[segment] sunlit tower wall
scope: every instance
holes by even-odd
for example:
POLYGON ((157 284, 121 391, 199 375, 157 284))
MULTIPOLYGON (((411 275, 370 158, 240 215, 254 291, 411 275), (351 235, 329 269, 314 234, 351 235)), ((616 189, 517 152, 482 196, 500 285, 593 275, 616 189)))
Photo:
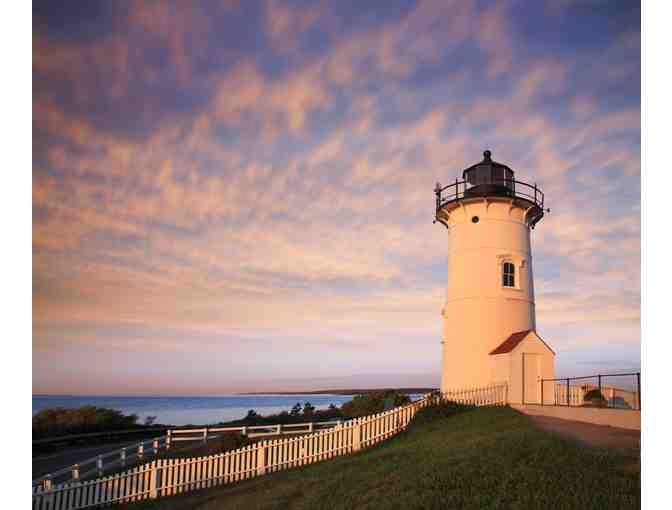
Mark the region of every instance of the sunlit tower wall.
POLYGON ((538 186, 516 181, 511 167, 492 161, 490 151, 485 151, 483 160, 463 171, 462 179, 443 187, 438 182, 435 189, 436 201, 436 221, 447 227, 448 249, 448 280, 446 297, 443 309, 442 369, 441 390, 484 386, 501 382, 490 353, 513 333, 526 330, 535 330, 535 303, 530 232, 544 215, 544 196, 538 186))

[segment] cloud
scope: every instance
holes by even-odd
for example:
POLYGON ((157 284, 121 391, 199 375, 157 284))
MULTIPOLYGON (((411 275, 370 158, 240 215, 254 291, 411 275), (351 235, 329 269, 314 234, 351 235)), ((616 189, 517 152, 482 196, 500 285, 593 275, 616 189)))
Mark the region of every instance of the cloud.
MULTIPOLYGON (((341 370, 353 363, 366 372, 404 364, 416 345, 437 350, 441 327, 439 312, 445 295, 447 238, 445 230, 433 224, 433 183, 451 181, 490 148, 496 160, 512 165, 519 180, 539 183, 552 210, 533 232, 538 320, 567 349, 582 328, 595 332, 595 343, 613 333, 612 323, 639 324, 639 96, 611 105, 597 82, 589 86, 575 80, 581 66, 569 51, 528 54, 516 44, 519 27, 507 3, 494 3, 478 10, 473 2, 423 2, 380 19, 359 11, 358 23, 348 23, 340 5, 318 4, 306 9, 289 3, 268 2, 260 13, 227 6, 207 16, 196 8, 167 4, 134 4, 120 17, 129 27, 115 25, 87 44, 38 31, 34 38, 33 161, 33 216, 34 342, 36 360, 71 349, 89 349, 83 359, 94 360, 102 353, 166 353, 165 370, 175 372, 186 352, 252 353, 252 345, 276 346, 284 341, 292 353, 310 352, 302 362, 313 364, 320 349, 332 349, 341 370), (364 363, 360 351, 385 347, 384 357, 364 363), (264 33, 254 44, 244 35, 264 33)), ((635 38, 617 33, 608 42, 610 65, 631 71, 639 62, 619 61, 616 47, 630 53, 635 38)), ((273 374, 272 358, 260 355, 256 360, 273 374)), ((586 56, 599 60, 601 48, 586 56)))
POLYGON ((565 66, 557 62, 549 61, 542 61, 533 63, 518 83, 516 94, 516 101, 528 102, 531 98, 544 94, 550 94, 557 93, 565 89, 566 70, 565 66))
POLYGON ((492 79, 496 78, 503 73, 510 72, 514 56, 511 39, 509 35, 511 31, 506 16, 506 4, 503 2, 497 2, 485 10, 479 19, 478 30, 480 44, 488 56, 488 60, 487 64, 488 68, 487 73, 488 77, 492 79))
POLYGON ((268 0, 265 7, 265 29, 274 50, 285 53, 294 53, 300 50, 300 38, 302 34, 311 28, 319 24, 324 26, 329 20, 331 14, 324 3, 315 6, 292 8, 288 4, 275 0, 268 0))

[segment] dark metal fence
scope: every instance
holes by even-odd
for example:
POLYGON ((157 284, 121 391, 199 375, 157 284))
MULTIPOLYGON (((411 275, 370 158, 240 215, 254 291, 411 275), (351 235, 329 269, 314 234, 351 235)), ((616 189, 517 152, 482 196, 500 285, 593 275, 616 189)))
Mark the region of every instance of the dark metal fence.
POLYGON ((587 376, 552 379, 541 379, 539 401, 540 405, 600 407, 641 410, 641 372, 632 373, 600 374, 587 376))

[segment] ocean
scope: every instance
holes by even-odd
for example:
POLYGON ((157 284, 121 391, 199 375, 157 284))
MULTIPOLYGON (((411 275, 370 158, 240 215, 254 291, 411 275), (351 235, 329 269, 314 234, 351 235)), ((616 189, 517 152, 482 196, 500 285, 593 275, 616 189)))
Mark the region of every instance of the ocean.
POLYGON ((138 414, 138 423, 142 424, 147 416, 156 416, 156 423, 179 426, 188 425, 208 425, 243 418, 251 408, 261 415, 268 415, 290 410, 297 402, 302 405, 308 401, 317 409, 327 409, 331 403, 338 406, 352 399, 352 395, 310 394, 298 395, 233 395, 193 397, 183 396, 67 396, 33 395, 32 408, 33 415, 41 410, 54 407, 75 408, 87 405, 116 409, 126 414, 138 414))

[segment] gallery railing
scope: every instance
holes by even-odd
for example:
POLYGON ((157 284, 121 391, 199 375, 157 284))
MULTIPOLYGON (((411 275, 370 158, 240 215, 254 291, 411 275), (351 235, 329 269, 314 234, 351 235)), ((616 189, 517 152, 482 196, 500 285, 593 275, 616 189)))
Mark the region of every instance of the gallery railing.
POLYGON ((483 196, 500 196, 523 199, 528 201, 537 206, 543 210, 544 206, 544 194, 539 188, 536 183, 532 185, 524 182, 511 179, 498 179, 490 178, 477 183, 470 183, 466 181, 460 181, 456 178, 455 182, 443 187, 438 182, 435 189, 436 199, 436 209, 437 213, 444 206, 452 202, 462 199, 483 196))

